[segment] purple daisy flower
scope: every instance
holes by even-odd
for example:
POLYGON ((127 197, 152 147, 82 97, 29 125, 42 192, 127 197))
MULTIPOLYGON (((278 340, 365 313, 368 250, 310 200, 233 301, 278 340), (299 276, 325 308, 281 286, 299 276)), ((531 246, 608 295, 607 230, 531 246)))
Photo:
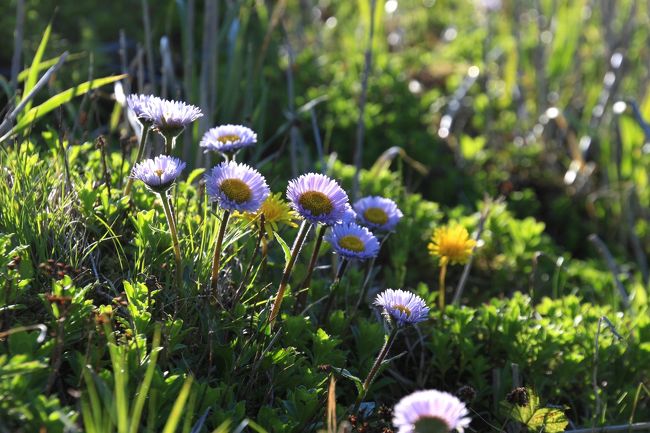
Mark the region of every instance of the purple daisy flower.
POLYGON ((348 197, 345 191, 340 187, 338 183, 325 175, 313 173, 309 173, 300 176, 294 180, 290 181, 287 190, 287 196, 293 208, 304 218, 313 223, 321 223, 327 225, 333 225, 340 221, 345 213, 348 202, 348 197))
POLYGON ((205 176, 206 184, 206 189, 211 201, 217 201, 222 208, 229 211, 252 212, 256 212, 271 192, 263 176, 256 170, 247 165, 231 161, 229 162, 223 162, 216 166, 205 176))
POLYGON ((372 229, 377 229, 385 231, 392 231, 404 215, 402 213, 393 200, 387 198, 376 196, 369 196, 359 200, 353 205, 354 209, 357 213, 359 221, 372 229))
POLYGON ((254 131, 247 127, 239 125, 226 124, 208 130, 204 135, 199 146, 205 148, 205 151, 215 151, 223 153, 229 153, 234 152, 242 148, 250 146, 257 142, 257 136, 254 131))
POLYGON ((468 411, 464 403, 454 396, 448 393, 435 390, 416 391, 401 399, 394 407, 393 425, 397 428, 397 433, 410 433, 433 432, 447 433, 454 430, 463 433, 465 428, 469 426, 471 420, 468 416, 468 411))
POLYGON ((398 326, 417 323, 426 320, 428 317, 429 309, 422 298, 410 292, 399 289, 398 290, 386 289, 375 298, 374 305, 382 307, 385 313, 394 319, 398 326))
POLYGON ((137 94, 132 94, 127 97, 127 105, 129 109, 133 111, 136 116, 141 122, 151 124, 153 120, 152 120, 150 108, 152 100, 156 99, 156 96, 137 94))
POLYGON ((147 159, 135 165, 132 170, 131 177, 143 181, 147 187, 156 192, 160 193, 169 189, 185 167, 186 163, 177 158, 163 155, 151 159, 147 159))
POLYGON ((334 225, 329 233, 327 234, 325 239, 330 243, 337 254, 348 259, 357 259, 364 260, 377 256, 380 246, 378 241, 374 235, 366 228, 358 225, 353 223, 342 223, 334 225))
POLYGON ((154 129, 158 130, 161 134, 175 136, 179 135, 186 126, 203 116, 202 112, 198 107, 178 101, 168 100, 157 97, 151 97, 148 104, 148 113, 153 123, 154 129))
POLYGON ((357 214, 352 207, 348 204, 346 204, 346 208, 344 213, 341 219, 341 223, 352 223, 356 222, 357 218, 357 214))

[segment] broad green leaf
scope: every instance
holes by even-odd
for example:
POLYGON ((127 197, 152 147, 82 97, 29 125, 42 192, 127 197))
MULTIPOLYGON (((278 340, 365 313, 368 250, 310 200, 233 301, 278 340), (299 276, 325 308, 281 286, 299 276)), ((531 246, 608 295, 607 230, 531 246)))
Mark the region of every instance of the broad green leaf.
POLYGON ((539 431, 543 426, 543 431, 546 433, 554 433, 563 432, 568 424, 568 421, 564 413, 560 409, 541 408, 534 413, 527 425, 531 431, 539 431))
POLYGON ((24 129, 41 117, 73 99, 74 97, 82 95, 91 90, 119 80, 125 78, 126 74, 121 75, 106 77, 86 82, 72 88, 66 90, 50 98, 46 101, 39 105, 34 107, 26 113, 12 130, 12 134, 16 133, 24 129))
MULTIPOLYGON (((33 59, 32 64, 29 70, 24 88, 23 98, 27 96, 34 87, 38 79, 39 66, 49 39, 51 32, 52 23, 50 22, 46 28, 33 59)), ((32 105, 32 101, 29 101, 25 106, 25 112, 29 112, 32 105)))

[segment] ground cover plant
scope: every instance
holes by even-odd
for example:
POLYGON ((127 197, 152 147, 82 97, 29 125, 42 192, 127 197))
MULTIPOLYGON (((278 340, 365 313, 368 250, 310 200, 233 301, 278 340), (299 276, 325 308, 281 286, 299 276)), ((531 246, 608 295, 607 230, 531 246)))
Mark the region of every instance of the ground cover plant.
POLYGON ((357 432, 361 433, 650 431, 649 195, 648 5, 635 1, 375 1, 231 1, 89 2, 16 0, 3 4, 0 33, 16 43, 1 52, 0 179, 0 432, 357 432))

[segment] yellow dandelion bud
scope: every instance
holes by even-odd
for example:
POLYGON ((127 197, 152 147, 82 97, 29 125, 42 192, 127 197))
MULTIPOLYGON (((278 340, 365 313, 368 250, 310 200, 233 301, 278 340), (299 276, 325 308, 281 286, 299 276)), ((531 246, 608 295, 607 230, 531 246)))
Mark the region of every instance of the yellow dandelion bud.
POLYGON ((439 227, 435 230, 428 247, 430 253, 432 257, 440 259, 442 263, 459 264, 465 264, 471 255, 472 251, 476 244, 475 240, 470 238, 468 231, 463 227, 456 224, 439 227))

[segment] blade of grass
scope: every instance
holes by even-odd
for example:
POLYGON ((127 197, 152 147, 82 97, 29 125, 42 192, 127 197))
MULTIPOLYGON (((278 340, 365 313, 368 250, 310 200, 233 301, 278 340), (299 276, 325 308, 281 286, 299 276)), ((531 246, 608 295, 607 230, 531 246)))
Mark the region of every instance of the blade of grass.
MULTIPOLYGON (((105 85, 122 79, 126 75, 119 75, 100 78, 87 82, 66 90, 50 98, 43 103, 29 110, 21 120, 14 127, 9 134, 12 135, 24 129, 36 120, 76 97, 84 94, 89 91, 105 85)), ((2 137, 0 141, 2 141, 7 137, 2 137)))
POLYGON ((160 345, 161 333, 161 329, 160 324, 157 324, 154 333, 151 349, 150 357, 145 374, 144 378, 139 387, 131 416, 131 420, 129 430, 130 433, 137 433, 140 425, 140 420, 144 406, 153 377, 159 353, 161 349, 160 345))
MULTIPOLYGON (((44 32, 39 45, 35 54, 30 68, 27 77, 24 88, 24 94, 26 95, 33 89, 36 84, 38 76, 39 66, 51 33, 52 23, 51 20, 44 32)), ((28 100, 25 106, 25 110, 29 111, 32 105, 30 100, 28 100)))
POLYGON ((171 410, 170 415, 163 429, 162 433, 174 433, 178 424, 183 414, 183 410, 184 408, 190 392, 193 380, 191 376, 186 379, 180 392, 171 410))

